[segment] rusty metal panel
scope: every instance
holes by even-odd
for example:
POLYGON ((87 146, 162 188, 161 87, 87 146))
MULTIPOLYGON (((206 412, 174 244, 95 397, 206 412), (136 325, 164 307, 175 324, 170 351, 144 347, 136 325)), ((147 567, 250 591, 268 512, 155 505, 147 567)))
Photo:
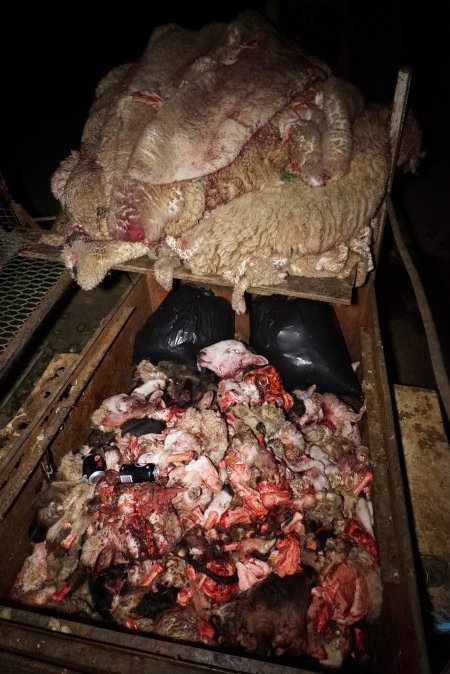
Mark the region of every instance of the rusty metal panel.
MULTIPOLYGON (((133 310, 124 306, 106 325, 102 322, 93 338, 94 347, 90 342, 77 359, 69 366, 63 369, 58 387, 48 395, 45 406, 40 409, 20 436, 10 444, 8 452, 0 462, 0 520, 4 517, 19 491, 26 483, 30 475, 43 457, 49 443, 56 435, 74 408, 82 409, 82 395, 101 361, 107 356, 112 344, 130 317, 133 310)), ((81 421, 76 424, 81 433, 81 421)))
POLYGON ((3 428, 0 428, 0 472, 3 459, 9 455, 14 445, 33 421, 38 414, 42 414, 42 410, 48 406, 50 397, 60 389, 62 379, 65 375, 68 369, 74 365, 78 359, 80 355, 73 353, 55 355, 38 381, 27 399, 14 416, 3 428))

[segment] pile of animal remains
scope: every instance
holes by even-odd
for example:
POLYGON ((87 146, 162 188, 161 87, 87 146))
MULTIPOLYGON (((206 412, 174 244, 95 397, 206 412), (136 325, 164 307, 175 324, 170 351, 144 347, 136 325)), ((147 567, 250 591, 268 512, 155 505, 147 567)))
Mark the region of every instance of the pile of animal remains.
POLYGON ((126 628, 251 655, 339 668, 346 658, 363 655, 363 626, 380 616, 382 589, 372 522, 370 491, 371 474, 368 450, 361 444, 358 423, 365 409, 356 412, 332 393, 319 394, 314 390, 286 392, 276 369, 238 340, 224 340, 203 349, 198 356, 198 371, 162 360, 157 366, 144 359, 136 366, 133 391, 109 397, 93 414, 89 444, 63 458, 57 472, 57 480, 36 497, 37 519, 34 548, 15 580, 10 597, 23 604, 38 605, 114 623, 126 628), (95 485, 82 480, 82 460, 92 449, 104 455, 107 470, 95 485), (158 466, 154 481, 122 482, 120 466, 137 463, 158 466))
MULTIPOLYGON (((196 275, 219 275, 234 287, 233 309, 244 312, 244 291, 251 286, 280 284, 288 275, 347 277, 356 269, 356 285, 361 285, 373 267, 371 245, 376 236, 376 216, 385 192, 390 168, 389 107, 371 104, 352 83, 334 75, 329 66, 304 50, 293 40, 279 32, 257 12, 243 11, 234 21, 211 23, 196 31, 173 24, 158 26, 139 60, 113 68, 99 83, 83 130, 80 149, 72 152, 55 171, 51 180, 52 191, 62 208, 53 232, 42 240, 62 247, 62 259, 85 291, 96 286, 113 266, 145 255, 154 260, 154 276, 165 289, 171 290, 175 270, 181 266, 196 275)), ((398 166, 414 172, 422 156, 420 129, 412 115, 398 155, 398 166)))

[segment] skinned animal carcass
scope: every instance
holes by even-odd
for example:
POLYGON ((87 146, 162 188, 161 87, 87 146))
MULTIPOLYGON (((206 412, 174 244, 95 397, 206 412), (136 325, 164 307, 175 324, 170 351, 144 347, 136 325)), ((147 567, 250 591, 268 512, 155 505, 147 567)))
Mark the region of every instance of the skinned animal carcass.
POLYGON ((51 177, 51 190, 61 205, 61 215, 46 242, 61 244, 63 260, 83 289, 94 288, 114 265, 146 254, 155 261, 155 277, 164 288, 171 289, 175 268, 182 266, 197 274, 218 274, 235 287, 234 310, 243 312, 243 293, 250 284, 275 285, 289 275, 347 277, 357 265, 357 285, 361 285, 372 266, 370 247, 373 223, 387 183, 390 162, 389 117, 381 107, 367 105, 357 87, 334 75, 326 64, 306 53, 296 42, 282 35, 257 12, 244 11, 231 23, 212 23, 195 32, 171 23, 155 29, 140 60, 113 68, 100 83, 82 134, 81 147, 62 162, 51 177))
POLYGON ((365 661, 364 631, 381 616, 383 589, 377 542, 375 538, 371 495, 372 471, 367 449, 362 445, 358 424, 366 410, 357 413, 333 393, 295 390, 292 396, 285 391, 275 367, 237 340, 223 340, 199 351, 198 368, 209 370, 218 377, 207 407, 185 404, 185 397, 170 385, 171 376, 158 377, 164 396, 147 400, 141 386, 155 378, 158 368, 148 361, 138 363, 132 377, 136 385, 130 394, 119 393, 104 400, 91 415, 91 430, 86 444, 64 455, 56 469, 57 480, 44 486, 31 503, 36 512, 32 535, 33 550, 17 574, 10 590, 10 600, 29 607, 39 606, 119 625, 127 630, 168 637, 296 666, 309 663, 332 670, 365 661), (89 484, 82 464, 92 450, 103 453, 107 469, 95 484, 89 484))

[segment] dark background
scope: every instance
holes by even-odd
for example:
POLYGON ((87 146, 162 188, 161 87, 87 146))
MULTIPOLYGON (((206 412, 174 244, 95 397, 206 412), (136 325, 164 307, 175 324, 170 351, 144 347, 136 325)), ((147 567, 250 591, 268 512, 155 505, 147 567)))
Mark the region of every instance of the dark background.
MULTIPOLYGON (((424 129, 426 149, 434 143, 435 124, 446 123, 449 109, 449 32, 444 10, 445 3, 431 2, 413 4, 405 0, 297 0, 238 2, 234 1, 214 2, 203 9, 203 2, 166 0, 157 3, 128 0, 120 3, 88 2, 28 2, 17 0, 3 6, 1 18, 1 40, 6 51, 2 64, 2 123, 0 127, 0 167, 16 199, 35 216, 47 215, 57 207, 50 194, 49 180, 58 163, 79 146, 80 137, 98 81, 114 66, 136 60, 142 53, 155 26, 171 21, 193 29, 214 20, 232 21, 240 10, 249 7, 265 12, 265 8, 278 7, 279 25, 284 32, 297 38, 304 47, 325 60, 335 71, 351 80, 360 87, 367 97, 382 102, 392 100, 398 68, 408 65, 413 71, 410 101, 424 129)), ((445 141, 445 152, 450 150, 448 132, 445 141)), ((444 150, 444 138, 441 147, 437 144, 436 151, 444 150)))

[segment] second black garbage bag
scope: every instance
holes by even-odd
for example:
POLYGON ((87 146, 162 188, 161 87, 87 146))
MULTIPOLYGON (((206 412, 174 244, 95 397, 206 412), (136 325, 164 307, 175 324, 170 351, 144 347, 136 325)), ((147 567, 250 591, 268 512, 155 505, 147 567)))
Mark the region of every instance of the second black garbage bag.
POLYGON ((362 404, 363 396, 361 386, 350 359, 337 317, 331 304, 325 302, 277 295, 252 297, 249 308, 250 330, 250 345, 257 353, 266 357, 278 370, 282 378, 284 387, 289 391, 297 389, 305 390, 314 385, 319 393, 330 392, 358 407, 362 404))

